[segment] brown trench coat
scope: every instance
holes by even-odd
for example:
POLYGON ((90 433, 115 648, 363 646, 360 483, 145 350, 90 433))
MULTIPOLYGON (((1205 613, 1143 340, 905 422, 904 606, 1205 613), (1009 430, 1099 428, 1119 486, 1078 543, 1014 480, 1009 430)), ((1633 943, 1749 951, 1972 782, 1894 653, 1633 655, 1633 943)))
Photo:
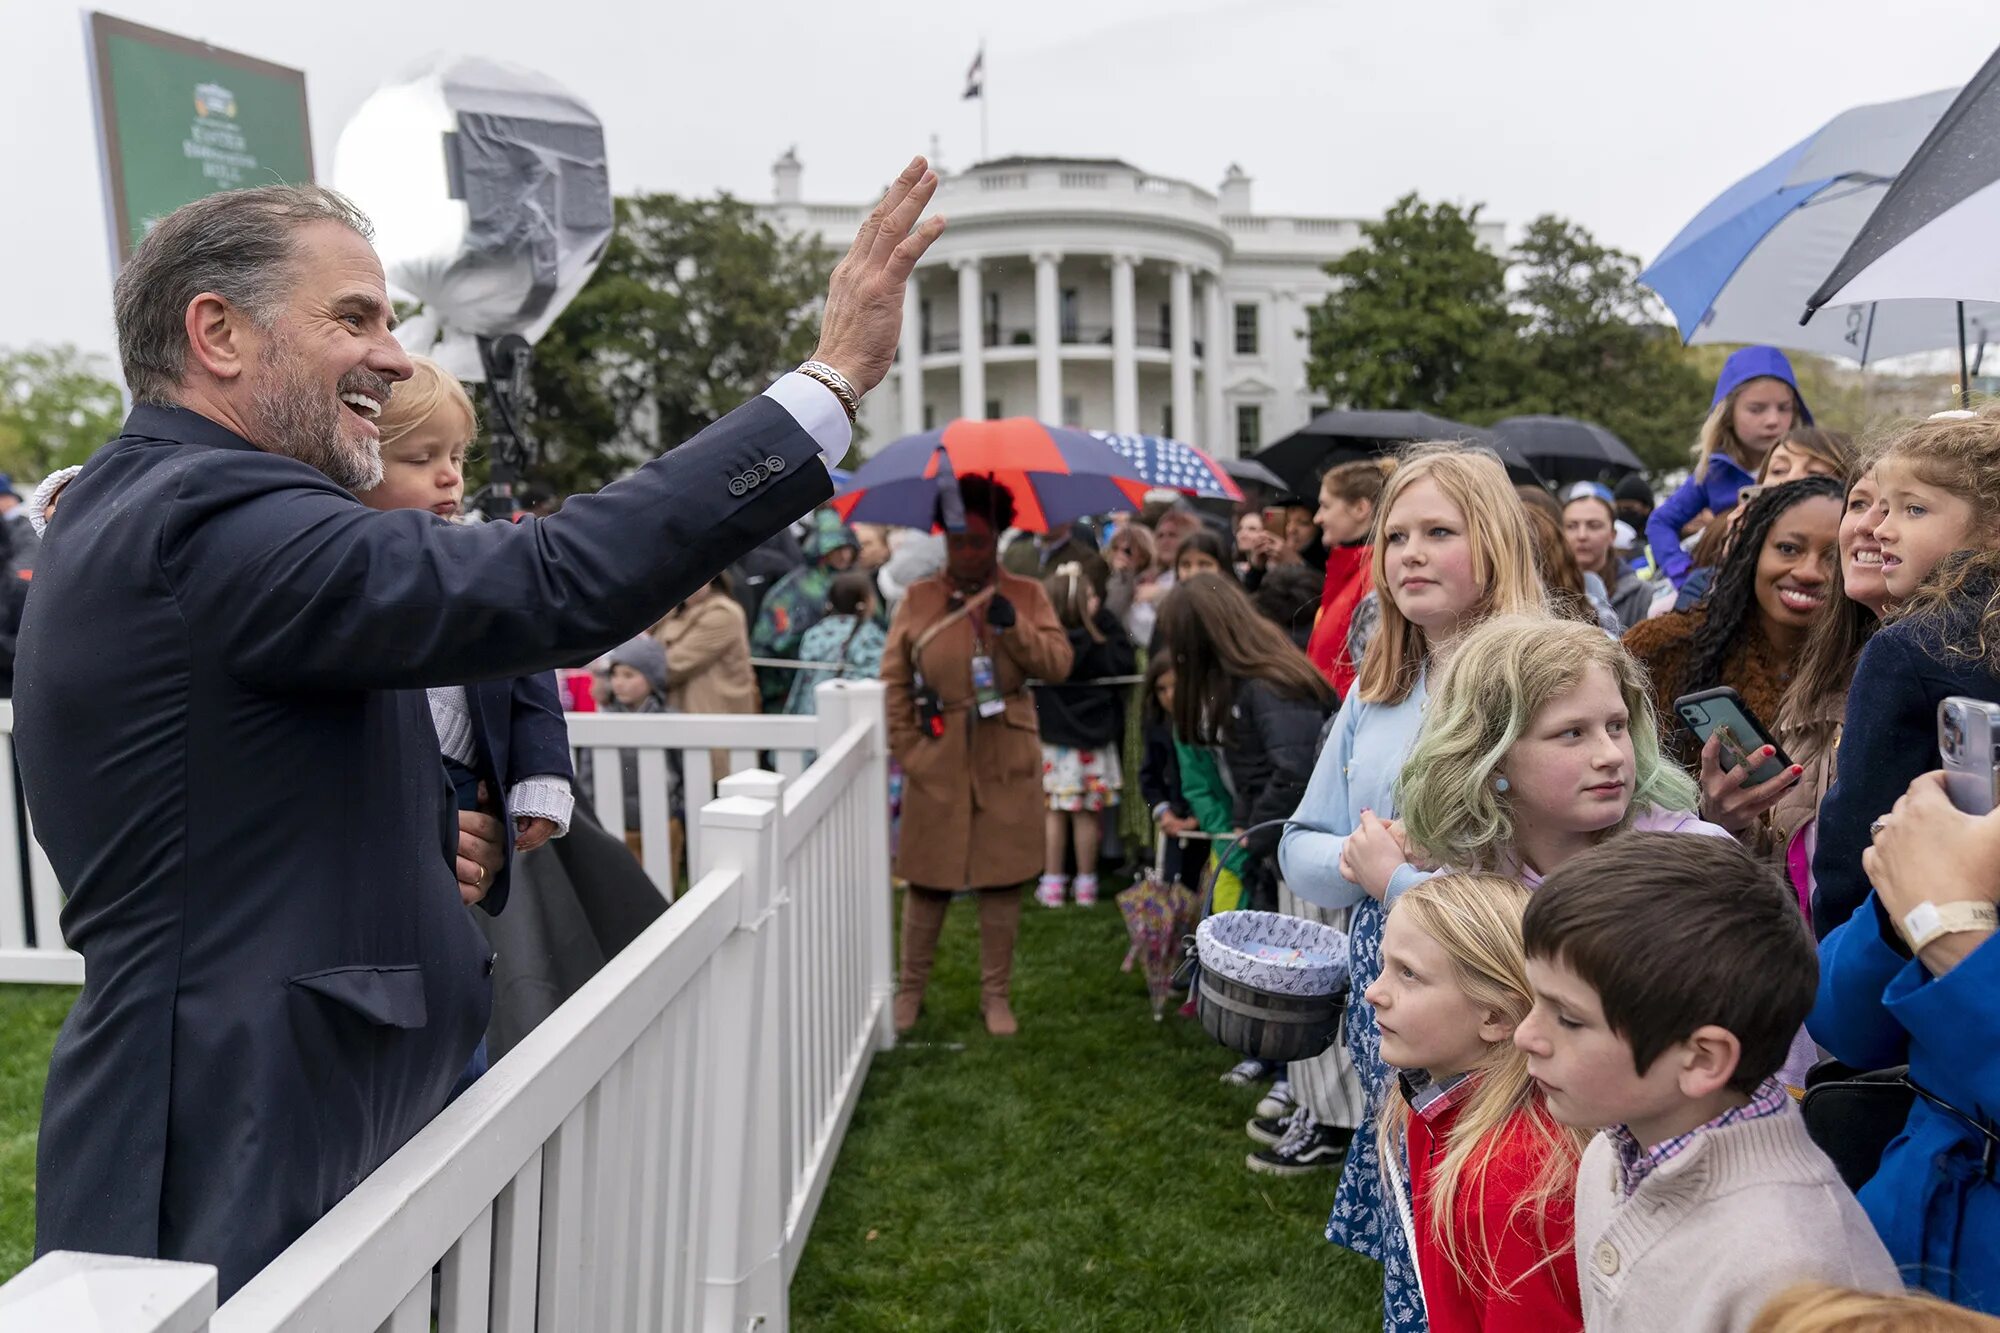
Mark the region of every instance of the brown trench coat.
MULTIPOLYGON (((718 593, 666 616, 652 632, 665 647, 668 672, 667 704, 673 711, 701 714, 759 713, 757 681, 751 664, 746 612, 731 596, 718 593)), ((711 777, 716 783, 731 772, 728 749, 711 750, 711 777)))
POLYGON ((911 648, 925 631, 950 613, 949 588, 941 576, 912 584, 894 615, 882 661, 890 745, 905 774, 897 874, 913 884, 936 889, 989 888, 1017 885, 1041 872, 1043 856, 1042 758, 1035 706, 1025 681, 1066 679, 1074 653, 1041 584, 1000 571, 998 589, 1016 608, 1017 624, 995 635, 978 611, 943 630, 924 647, 918 666, 946 708, 946 735, 934 740, 919 733, 913 703, 911 648), (980 720, 973 705, 970 667, 976 633, 984 637, 1006 705, 1005 715, 980 720))

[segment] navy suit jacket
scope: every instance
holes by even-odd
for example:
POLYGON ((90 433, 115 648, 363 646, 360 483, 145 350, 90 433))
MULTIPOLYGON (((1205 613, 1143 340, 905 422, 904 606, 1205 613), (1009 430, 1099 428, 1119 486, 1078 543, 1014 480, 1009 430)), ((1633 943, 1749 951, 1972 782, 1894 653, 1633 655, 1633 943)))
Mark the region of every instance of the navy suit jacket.
POLYGON ((86 981, 51 1057, 38 1150, 37 1246, 216 1263, 224 1296, 243 1284, 439 1111, 488 1022, 490 954, 459 898, 452 866, 457 829, 424 688, 507 679, 590 658, 641 632, 740 555, 832 493, 815 441, 779 403, 759 397, 627 478, 542 520, 457 527, 422 511, 372 512, 307 464, 263 451, 193 411, 142 405, 69 487, 44 547, 20 637, 15 686, 19 760, 34 826, 68 895, 63 932, 86 961, 86 981))
POLYGON ((514 855, 513 809, 504 807, 512 786, 532 776, 555 776, 577 786, 559 688, 553 672, 544 671, 507 680, 487 681, 466 688, 479 764, 479 774, 503 808, 503 865, 482 903, 497 914, 509 894, 514 855))

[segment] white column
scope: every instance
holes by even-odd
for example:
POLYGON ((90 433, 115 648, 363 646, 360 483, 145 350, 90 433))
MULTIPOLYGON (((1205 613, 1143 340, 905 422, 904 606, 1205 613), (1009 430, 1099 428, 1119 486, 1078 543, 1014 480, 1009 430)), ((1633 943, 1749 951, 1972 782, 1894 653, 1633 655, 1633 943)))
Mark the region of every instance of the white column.
POLYGON ((1062 387, 1061 378, 1059 266, 1061 255, 1052 251, 1038 251, 1033 256, 1035 267, 1037 399, 1037 418, 1047 424, 1082 425, 1062 421, 1062 387))
POLYGON ((1172 267, 1170 278, 1171 407, 1175 433, 1182 439, 1190 439, 1194 432, 1195 400, 1193 354, 1193 323, 1192 278, 1190 265, 1178 263, 1172 267))
POLYGON ((960 416, 976 420, 985 418, 985 389, 983 369, 983 319, 980 262, 976 256, 953 261, 959 275, 959 309, 961 401, 960 416))
POLYGON ((1204 281, 1204 301, 1207 327, 1203 350, 1206 418, 1203 438, 1194 441, 1218 457, 1236 457, 1238 451, 1228 418, 1224 393, 1225 368, 1232 350, 1228 342, 1229 326, 1220 273, 1208 273, 1204 281))
POLYGON ((904 436, 922 432, 924 403, 922 306, 920 292, 922 273, 914 271, 906 288, 900 346, 901 364, 900 388, 901 392, 901 428, 904 436))
POLYGON ((1137 433, 1139 429, 1136 352, 1135 275, 1136 256, 1128 252, 1118 252, 1111 256, 1113 337, 1113 430, 1122 433, 1137 433))

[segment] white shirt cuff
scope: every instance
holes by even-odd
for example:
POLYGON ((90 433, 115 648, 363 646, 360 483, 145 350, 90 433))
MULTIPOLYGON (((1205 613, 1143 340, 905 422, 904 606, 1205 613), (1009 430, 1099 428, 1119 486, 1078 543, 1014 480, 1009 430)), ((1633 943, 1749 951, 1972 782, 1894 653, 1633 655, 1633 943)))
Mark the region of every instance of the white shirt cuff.
POLYGON ((557 825, 555 837, 567 836, 574 807, 574 796, 569 782, 558 775, 538 775, 529 777, 516 784, 508 793, 508 809, 513 818, 545 818, 557 825))
POLYGON ((764 393, 786 409, 819 446, 826 468, 833 469, 845 456, 852 440, 852 426, 838 397, 824 384, 810 376, 795 371, 782 375, 764 393))

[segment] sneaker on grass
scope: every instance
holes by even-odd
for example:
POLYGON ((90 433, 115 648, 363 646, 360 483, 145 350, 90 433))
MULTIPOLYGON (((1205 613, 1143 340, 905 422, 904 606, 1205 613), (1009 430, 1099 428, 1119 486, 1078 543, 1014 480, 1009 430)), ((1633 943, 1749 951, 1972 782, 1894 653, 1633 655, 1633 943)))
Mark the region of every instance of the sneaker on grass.
MULTIPOLYGON (((1248 1137, 1255 1142, 1266 1147, 1274 1147, 1282 1140, 1290 1124, 1291 1115, 1272 1118, 1257 1117, 1247 1121, 1245 1127, 1248 1137)), ((1300 1108, 1292 1114, 1304 1114, 1304 1108, 1300 1108)))
POLYGON ((1277 1144, 1248 1155, 1245 1165, 1254 1172, 1283 1176, 1294 1176, 1339 1169, 1353 1131, 1319 1124, 1308 1109, 1300 1107, 1291 1118, 1284 1135, 1277 1144))
POLYGON ((1244 1059, 1221 1076, 1220 1081, 1231 1086, 1246 1087, 1267 1077, 1267 1068, 1264 1062, 1254 1059, 1244 1059))
POLYGON ((1256 1115, 1266 1118, 1283 1118, 1290 1115, 1297 1103, 1290 1081, 1281 1077, 1272 1084, 1255 1108, 1256 1115))

